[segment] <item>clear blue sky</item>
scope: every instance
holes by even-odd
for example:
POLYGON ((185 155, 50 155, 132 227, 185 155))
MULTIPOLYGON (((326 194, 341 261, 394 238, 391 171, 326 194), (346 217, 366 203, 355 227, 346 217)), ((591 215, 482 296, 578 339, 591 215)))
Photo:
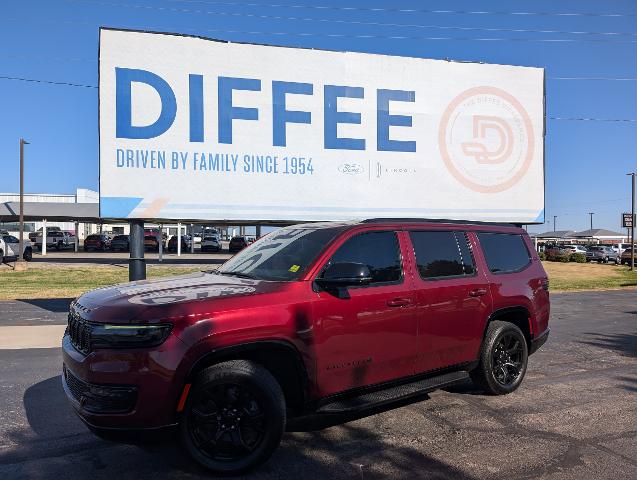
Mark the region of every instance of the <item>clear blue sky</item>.
MULTIPOLYGON (((552 230, 553 214, 558 216, 557 229, 588 229, 590 212, 595 212, 594 227, 618 230, 620 212, 629 209, 629 180, 624 173, 637 170, 637 3, 633 0, 487 1, 438 1, 230 0, 26 0, 1 3, 0 10, 0 76, 97 86, 98 27, 105 26, 185 33, 236 41, 319 48, 545 67, 547 74, 547 117, 586 118, 635 121, 591 121, 547 119, 546 156, 546 225, 533 227, 529 231, 552 230), (633 80, 560 80, 555 77, 599 78, 629 78, 633 80)), ((27 149, 27 192, 73 193, 76 187, 98 189, 97 89, 0 79, 0 191, 18 191, 18 141, 21 136, 33 143, 27 149)))

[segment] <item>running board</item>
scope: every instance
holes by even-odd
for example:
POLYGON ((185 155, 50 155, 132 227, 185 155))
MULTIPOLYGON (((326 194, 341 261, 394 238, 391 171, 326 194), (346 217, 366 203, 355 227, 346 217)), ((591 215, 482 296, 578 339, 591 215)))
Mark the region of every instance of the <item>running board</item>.
POLYGON ((465 380, 470 377, 466 371, 457 371, 389 388, 369 393, 364 393, 358 396, 333 402, 325 405, 318 409, 317 413, 328 414, 352 412, 374 407, 430 392, 456 383, 465 380))

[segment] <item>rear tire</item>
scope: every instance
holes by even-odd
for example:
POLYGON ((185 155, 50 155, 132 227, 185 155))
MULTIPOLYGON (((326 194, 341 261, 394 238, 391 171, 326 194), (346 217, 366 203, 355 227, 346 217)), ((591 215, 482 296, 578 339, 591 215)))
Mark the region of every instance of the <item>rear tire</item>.
POLYGON ((503 395, 515 391, 521 383, 526 372, 528 360, 528 349, 526 340, 520 329, 512 323, 495 320, 488 325, 487 331, 480 350, 479 365, 470 374, 473 383, 490 395, 503 395))
POLYGON ((180 421, 180 439, 188 452, 199 464, 216 473, 235 474, 247 471, 266 461, 278 447, 285 428, 286 419, 285 402, 280 385, 266 369, 255 363, 243 360, 233 360, 211 366, 201 372, 194 383, 180 421))

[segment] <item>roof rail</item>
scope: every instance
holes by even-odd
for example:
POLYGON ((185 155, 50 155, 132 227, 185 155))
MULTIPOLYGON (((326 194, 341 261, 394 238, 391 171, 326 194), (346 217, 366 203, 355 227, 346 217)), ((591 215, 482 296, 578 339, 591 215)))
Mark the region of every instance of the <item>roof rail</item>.
POLYGON ((516 227, 522 227, 522 223, 498 222, 491 222, 468 220, 446 219, 408 218, 369 218, 361 221, 361 223, 385 223, 383 222, 392 223, 436 223, 459 224, 465 224, 478 225, 493 226, 516 227))

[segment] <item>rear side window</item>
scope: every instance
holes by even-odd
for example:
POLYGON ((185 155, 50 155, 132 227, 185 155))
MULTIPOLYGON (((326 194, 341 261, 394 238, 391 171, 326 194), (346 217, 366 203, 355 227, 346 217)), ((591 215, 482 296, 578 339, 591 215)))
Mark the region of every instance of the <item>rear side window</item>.
POLYGON ((359 234, 347 240, 335 253, 329 263, 351 262, 360 263, 367 265, 372 275, 372 284, 395 282, 401 279, 401 264, 399 244, 395 232, 384 231, 359 234))
POLYGON ((477 234, 481 246, 489 269, 493 273, 504 273, 520 271, 531 263, 531 257, 524 240, 521 235, 515 234, 511 234, 489 233, 483 232, 477 234))
POLYGON ((419 273, 422 279, 432 279, 444 277, 454 277, 474 274, 475 270, 474 261, 469 249, 465 232, 441 231, 411 231, 410 235, 413 246, 419 273))

